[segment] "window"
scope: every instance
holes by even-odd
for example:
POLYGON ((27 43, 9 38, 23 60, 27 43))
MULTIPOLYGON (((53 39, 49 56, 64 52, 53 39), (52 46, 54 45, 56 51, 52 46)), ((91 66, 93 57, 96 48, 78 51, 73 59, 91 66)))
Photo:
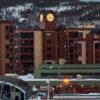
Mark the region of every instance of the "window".
POLYGON ((24 45, 33 45, 33 41, 31 40, 27 40, 29 41, 21 41, 21 44, 24 45))
POLYGON ((69 37, 75 38, 78 37, 78 33, 76 32, 69 32, 69 37))
POLYGON ((51 43, 51 40, 47 40, 47 43, 51 43))
POLYGON ((70 64, 74 64, 74 62, 70 62, 70 64))
POLYGON ((23 38, 32 38, 33 37, 33 33, 20 33, 20 37, 23 38))
POLYGON ((70 55, 70 60, 74 60, 74 55, 70 55))
POLYGON ((99 43, 95 43, 95 48, 98 49, 99 47, 99 43))
POLYGON ((16 33, 15 36, 15 38, 19 38, 20 36, 20 34, 16 33))
POLYGON ((15 53, 17 53, 21 51, 19 50, 21 49, 17 48, 15 49, 15 53))
POLYGON ((78 35, 81 36, 83 35, 83 32, 78 32, 78 35))
POLYGON ((70 47, 69 50, 70 53, 73 53, 74 52, 74 48, 72 47, 70 47))
POLYGON ((49 47, 46 49, 49 51, 51 51, 51 48, 49 47))
POLYGON ((47 58, 51 58, 51 55, 47 55, 47 58))
POLYGON ((33 53, 33 48, 22 48, 20 51, 20 52, 25 53, 33 53))
POLYGON ((14 32, 14 26, 12 25, 8 26, 5 26, 6 33, 7 32, 14 32))
POLYGON ((21 60, 33 60, 33 56, 27 55, 22 55, 21 58, 21 60))
POLYGON ((51 62, 47 62, 46 64, 53 64, 51 62))
POLYGON ((82 61, 77 62, 80 64, 82 64, 82 61))

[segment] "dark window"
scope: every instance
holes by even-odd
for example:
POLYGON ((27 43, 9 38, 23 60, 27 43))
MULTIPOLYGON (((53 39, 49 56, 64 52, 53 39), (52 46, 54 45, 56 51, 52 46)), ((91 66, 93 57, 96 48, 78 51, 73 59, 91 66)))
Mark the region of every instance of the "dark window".
POLYGON ((51 55, 47 55, 47 58, 51 58, 51 55))
POLYGON ((20 34, 16 33, 15 36, 15 38, 19 38, 20 36, 20 34))
POLYGON ((98 49, 99 47, 99 43, 95 43, 95 48, 98 49))
POLYGON ((47 64, 53 64, 51 62, 47 62, 47 64))
POLYGON ((70 55, 70 60, 74 60, 74 55, 70 55))
POLYGON ((69 50, 70 53, 73 53, 74 52, 74 48, 72 47, 70 47, 69 50))
POLYGON ((79 61, 79 64, 82 64, 82 61, 79 61))
POLYGON ((69 32, 69 37, 73 37, 74 38, 78 37, 78 33, 76 32, 69 32))
POLYGON ((74 62, 70 62, 70 64, 74 64, 74 62))
POLYGON ((20 50, 20 52, 25 53, 33 53, 33 48, 24 48, 20 50))
POLYGON ((29 41, 21 41, 21 45, 33 45, 33 41, 31 40, 27 40, 29 41))
POLYGON ((21 60, 33 60, 33 54, 32 56, 26 55, 22 55, 21 58, 21 60))
POLYGON ((49 51, 51 51, 51 48, 49 47, 46 49, 49 51))
POLYGON ((14 26, 10 25, 12 26, 6 26, 5 28, 6 32, 14 32, 14 26))
POLYGON ((33 65, 33 63, 22 63, 20 64, 24 67, 29 67, 29 70, 33 65))
POLYGON ((23 38, 33 38, 33 33, 20 33, 20 37, 23 38))
POLYGON ((17 53, 21 51, 19 50, 21 49, 17 48, 15 49, 15 53, 17 53))
POLYGON ((47 40, 47 43, 51 43, 51 40, 47 40))

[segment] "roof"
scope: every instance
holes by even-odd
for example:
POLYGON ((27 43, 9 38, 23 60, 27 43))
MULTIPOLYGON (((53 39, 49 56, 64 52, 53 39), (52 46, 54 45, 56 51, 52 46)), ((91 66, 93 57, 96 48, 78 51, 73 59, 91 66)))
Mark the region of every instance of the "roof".
POLYGON ((67 64, 61 65, 57 64, 53 65, 46 65, 42 64, 44 65, 40 65, 40 71, 43 73, 49 73, 50 72, 55 73, 59 73, 59 69, 61 73, 99 73, 100 71, 100 64, 67 64), (50 68, 51 67, 53 68, 50 68))
POLYGON ((65 69, 70 68, 77 68, 75 69, 80 68, 80 69, 91 68, 100 68, 100 64, 42 64, 41 63, 40 68, 49 68, 51 66, 54 68, 59 68, 60 66, 61 70, 63 68, 67 68, 65 69))
POLYGON ((40 78, 41 76, 41 75, 45 74, 46 75, 52 74, 56 76, 60 73, 61 74, 63 74, 68 75, 66 74, 71 75, 84 74, 88 75, 87 74, 93 75, 96 74, 100 74, 100 64, 41 64, 39 67, 39 69, 35 69, 34 71, 34 75, 36 78, 40 78))

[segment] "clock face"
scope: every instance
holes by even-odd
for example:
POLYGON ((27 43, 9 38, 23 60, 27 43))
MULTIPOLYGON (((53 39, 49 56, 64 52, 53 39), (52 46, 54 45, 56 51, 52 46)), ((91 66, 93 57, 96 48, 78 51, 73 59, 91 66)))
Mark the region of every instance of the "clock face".
POLYGON ((43 14, 40 14, 40 20, 42 23, 43 19, 43 14))
POLYGON ((52 13, 48 13, 50 14, 47 14, 46 19, 47 17, 47 21, 52 22, 54 19, 54 15, 52 13))

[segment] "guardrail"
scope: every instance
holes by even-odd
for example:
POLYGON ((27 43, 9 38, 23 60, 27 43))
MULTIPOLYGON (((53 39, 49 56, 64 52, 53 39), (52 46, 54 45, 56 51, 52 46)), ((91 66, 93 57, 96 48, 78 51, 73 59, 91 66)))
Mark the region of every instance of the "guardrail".
POLYGON ((96 93, 92 94, 91 93, 87 94, 55 94, 53 98, 55 100, 60 100, 58 99, 63 100, 68 100, 66 99, 71 100, 100 100, 100 94, 96 93))

